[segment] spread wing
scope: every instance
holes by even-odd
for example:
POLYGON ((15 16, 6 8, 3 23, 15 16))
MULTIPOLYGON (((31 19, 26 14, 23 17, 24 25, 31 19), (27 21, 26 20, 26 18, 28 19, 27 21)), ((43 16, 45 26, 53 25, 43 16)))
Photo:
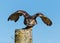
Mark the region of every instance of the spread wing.
POLYGON ((14 20, 15 22, 20 18, 18 17, 23 15, 26 19, 29 15, 26 11, 21 10, 19 10, 15 12, 8 17, 8 22, 10 20, 14 20))
POLYGON ((35 20, 37 16, 38 17, 39 16, 46 25, 51 26, 52 25, 52 21, 47 17, 41 13, 36 13, 38 14, 34 15, 35 20))

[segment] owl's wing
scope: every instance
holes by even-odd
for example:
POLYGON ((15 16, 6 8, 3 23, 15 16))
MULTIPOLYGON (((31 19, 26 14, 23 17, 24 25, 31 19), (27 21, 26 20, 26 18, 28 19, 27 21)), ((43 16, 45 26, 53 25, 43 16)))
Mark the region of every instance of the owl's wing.
POLYGON ((34 15, 35 20, 37 18, 35 17, 40 17, 45 24, 49 26, 50 26, 52 25, 52 21, 47 17, 41 13, 38 13, 34 15))
POLYGON ((26 11, 21 10, 19 10, 15 12, 8 17, 8 22, 10 20, 14 20, 15 22, 20 18, 18 17, 23 15, 26 19, 29 15, 26 11))

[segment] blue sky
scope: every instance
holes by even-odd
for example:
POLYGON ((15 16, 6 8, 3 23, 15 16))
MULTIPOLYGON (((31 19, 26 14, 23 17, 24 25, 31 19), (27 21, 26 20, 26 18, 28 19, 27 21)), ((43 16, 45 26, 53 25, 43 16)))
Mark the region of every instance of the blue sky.
POLYGON ((26 26, 23 24, 24 17, 22 15, 21 17, 16 23, 13 21, 7 21, 7 20, 9 16, 10 15, 14 12, 18 10, 23 10, 27 11, 30 15, 34 15, 35 13, 40 12, 47 16, 48 17, 52 20, 53 24, 52 26, 46 26, 38 16, 37 20, 38 24, 34 26, 32 31, 33 37, 33 43, 60 43, 60 25, 59 27, 60 23, 60 18, 59 20, 60 16, 59 13, 60 15, 60 0, 0 0, 0 43, 14 43, 14 35, 15 29, 20 29, 26 26), (13 39, 12 40, 12 38, 13 38, 13 39))

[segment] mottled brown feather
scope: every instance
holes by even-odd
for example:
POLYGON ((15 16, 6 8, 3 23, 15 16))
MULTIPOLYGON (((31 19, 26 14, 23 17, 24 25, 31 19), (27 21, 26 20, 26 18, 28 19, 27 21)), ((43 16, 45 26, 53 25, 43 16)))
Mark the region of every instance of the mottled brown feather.
POLYGON ((53 25, 52 24, 51 20, 47 17, 42 16, 41 18, 44 23, 49 26, 53 25))
POLYGON ((41 13, 36 13, 34 16, 35 20, 37 17, 40 17, 45 24, 49 26, 53 25, 52 24, 52 21, 47 17, 43 14, 41 13))
POLYGON ((19 10, 15 12, 9 16, 8 21, 10 20, 14 20, 15 22, 20 18, 18 17, 23 15, 26 19, 28 16, 29 16, 27 12, 22 10, 19 10))

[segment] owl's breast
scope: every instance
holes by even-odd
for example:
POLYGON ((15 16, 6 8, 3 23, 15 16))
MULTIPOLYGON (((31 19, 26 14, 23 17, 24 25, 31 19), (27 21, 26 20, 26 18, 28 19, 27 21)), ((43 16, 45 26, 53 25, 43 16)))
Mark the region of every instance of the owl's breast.
POLYGON ((36 20, 32 18, 28 18, 24 20, 24 24, 27 26, 33 26, 37 24, 36 20))

